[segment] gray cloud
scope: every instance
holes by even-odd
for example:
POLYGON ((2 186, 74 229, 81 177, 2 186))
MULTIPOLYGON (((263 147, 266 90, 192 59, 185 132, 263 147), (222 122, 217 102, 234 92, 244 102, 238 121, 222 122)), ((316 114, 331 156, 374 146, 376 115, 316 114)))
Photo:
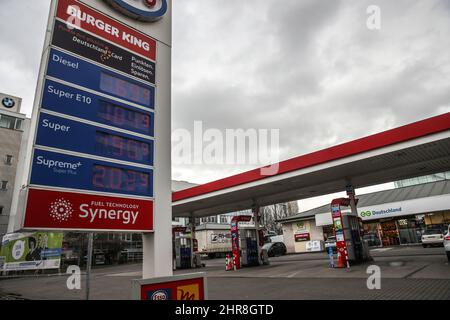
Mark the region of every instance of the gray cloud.
MULTIPOLYGON (((280 150, 282 159, 288 158, 442 113, 450 111, 450 46, 449 3, 444 0, 415 1, 411 0, 390 1, 386 0, 369 1, 265 0, 228 1, 206 0, 183 1, 174 0, 173 51, 173 127, 192 130, 194 120, 203 120, 205 128, 270 128, 280 129, 280 150), (381 30, 373 31, 366 29, 366 7, 373 4, 381 7, 381 30)), ((24 97, 24 111, 30 115, 39 64, 49 3, 45 0, 31 2, 5 0, 0 15, 0 91, 24 97)), ((178 165, 173 167, 173 178, 204 182, 252 168, 252 166, 186 166, 178 165)))
MULTIPOLYGON (((214 1, 201 2, 202 6, 195 8, 200 18, 211 12, 214 19, 196 20, 186 34, 175 33, 174 60, 174 126, 191 128, 194 120, 203 120, 208 127, 221 128, 280 128, 281 157, 284 159, 446 112, 450 111, 450 58, 448 4, 444 1, 370 1, 338 2, 334 1, 248 1, 241 11, 230 12, 214 1), (374 3, 381 8, 381 30, 373 31, 366 29, 366 7, 374 3), (184 68, 190 71, 184 75, 175 71, 184 68), (249 6, 254 8, 254 14, 248 14, 249 6)), ((188 166, 175 166, 173 175, 189 178, 193 172, 206 173, 192 176, 200 182, 238 172, 251 167, 200 166, 183 175, 188 166)), ((191 4, 179 2, 179 11, 188 10, 191 4)), ((238 7, 238 2, 228 1, 230 7, 238 7)))

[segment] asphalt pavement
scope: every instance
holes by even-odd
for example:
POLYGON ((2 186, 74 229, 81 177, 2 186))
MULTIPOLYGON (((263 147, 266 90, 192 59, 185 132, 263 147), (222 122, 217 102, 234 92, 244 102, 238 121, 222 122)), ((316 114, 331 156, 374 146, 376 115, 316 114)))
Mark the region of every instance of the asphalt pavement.
MULTIPOLYGON (((176 270, 175 274, 198 272, 207 272, 209 298, 238 300, 255 299, 269 300, 286 299, 355 299, 368 300, 387 299, 391 300, 400 299, 450 299, 450 267, 442 247, 436 248, 423 248, 418 246, 373 249, 371 253, 375 261, 366 264, 353 266, 349 269, 333 269, 328 267, 328 261, 325 253, 312 253, 287 255, 270 259, 270 265, 242 269, 237 271, 225 271, 225 259, 204 260, 206 267, 192 270, 176 270), (367 269, 371 264, 380 267, 381 276, 380 281, 381 288, 370 290, 367 286, 368 273, 367 269)), ((8 279, 4 277, 0 280, 0 299, 85 299, 85 277, 81 276, 81 290, 68 290, 66 283, 69 275, 42 275, 8 279)), ((131 295, 131 280, 141 278, 141 264, 129 264, 131 265, 108 266, 94 269, 91 278, 91 299, 129 299, 131 295)))

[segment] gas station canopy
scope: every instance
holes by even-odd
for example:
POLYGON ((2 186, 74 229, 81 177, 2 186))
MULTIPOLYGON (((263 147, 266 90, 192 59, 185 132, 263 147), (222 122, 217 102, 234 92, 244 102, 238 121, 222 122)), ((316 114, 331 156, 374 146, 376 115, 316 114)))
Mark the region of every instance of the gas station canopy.
POLYGON ((357 188, 369 186, 417 176, 442 172, 450 169, 450 112, 369 136, 280 162, 277 173, 271 176, 263 175, 260 168, 173 193, 172 198, 172 213, 174 217, 201 217, 249 209, 255 204, 261 206, 313 197, 345 190, 346 186, 350 184, 357 188))

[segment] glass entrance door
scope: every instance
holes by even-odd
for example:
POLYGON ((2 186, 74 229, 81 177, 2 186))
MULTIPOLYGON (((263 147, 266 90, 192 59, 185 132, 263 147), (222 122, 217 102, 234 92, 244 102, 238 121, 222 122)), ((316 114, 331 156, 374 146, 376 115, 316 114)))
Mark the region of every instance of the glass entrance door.
POLYGON ((401 245, 402 244, 412 244, 419 243, 420 239, 420 229, 415 218, 404 218, 406 219, 401 219, 397 220, 399 235, 401 245))

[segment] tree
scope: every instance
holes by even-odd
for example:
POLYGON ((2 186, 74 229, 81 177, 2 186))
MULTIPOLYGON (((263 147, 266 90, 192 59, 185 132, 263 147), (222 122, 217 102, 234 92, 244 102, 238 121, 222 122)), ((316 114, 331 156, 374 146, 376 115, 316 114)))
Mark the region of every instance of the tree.
POLYGON ((271 231, 277 234, 282 234, 282 228, 281 224, 276 221, 285 218, 289 216, 297 213, 298 209, 297 201, 292 201, 292 202, 276 204, 267 206, 261 208, 261 224, 267 231, 271 231))

